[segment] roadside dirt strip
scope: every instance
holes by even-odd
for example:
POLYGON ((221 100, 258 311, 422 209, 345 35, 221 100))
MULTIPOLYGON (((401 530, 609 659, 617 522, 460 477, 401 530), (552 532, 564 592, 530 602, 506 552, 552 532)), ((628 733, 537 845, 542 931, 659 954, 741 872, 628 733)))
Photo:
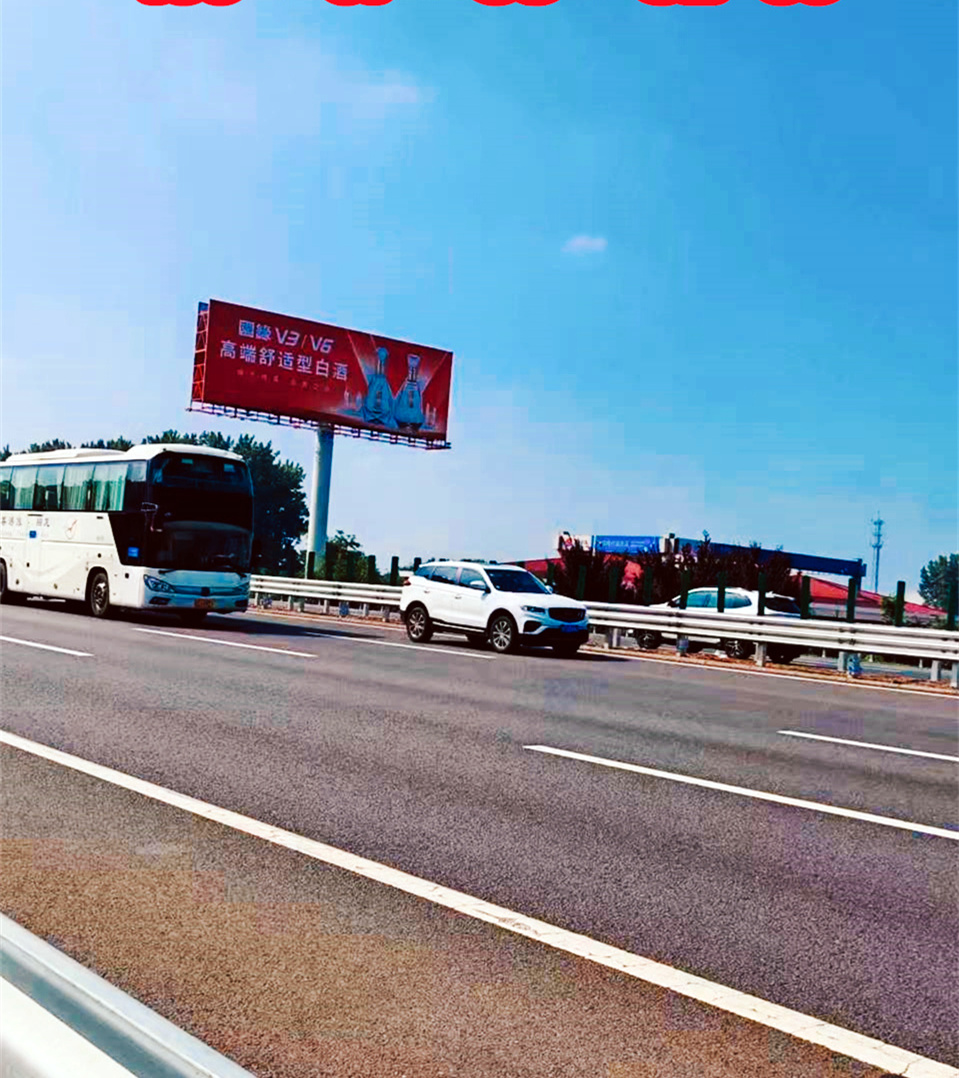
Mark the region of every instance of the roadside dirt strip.
POLYGON ((184 809, 145 788, 141 793, 59 761, 7 744, 0 751, 3 774, 0 902, 5 913, 260 1077, 483 1078, 490 1076, 598 1078, 798 1078, 877 1078, 889 1072, 943 1078, 959 1070, 889 1049, 889 1066, 869 1066, 845 1054, 841 1035, 832 1050, 714 1007, 521 935, 448 908, 438 889, 436 902, 388 885, 281 845, 282 831, 268 842, 245 832, 221 809, 225 824, 184 809))

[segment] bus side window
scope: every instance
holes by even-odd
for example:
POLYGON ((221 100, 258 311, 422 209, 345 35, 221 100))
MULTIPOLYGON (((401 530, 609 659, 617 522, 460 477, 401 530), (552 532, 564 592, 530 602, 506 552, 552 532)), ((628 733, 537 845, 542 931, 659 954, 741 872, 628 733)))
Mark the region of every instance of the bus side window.
POLYGON ((62 509, 76 511, 84 511, 91 508, 92 485, 91 480, 93 472, 93 466, 89 464, 72 463, 65 466, 62 499, 62 509))
POLYGON ((126 482, 123 506, 124 510, 130 512, 140 511, 142 506, 146 499, 146 481, 147 465, 146 461, 134 461, 127 464, 126 482))
POLYGON ((12 469, 9 465, 5 467, 0 467, 0 509, 7 510, 13 508, 14 498, 12 480, 12 469))
POLYGON ((34 506, 37 466, 12 467, 13 498, 14 502, 12 508, 32 510, 34 506))
POLYGON ((122 509, 127 466, 125 463, 119 464, 110 463, 95 465, 93 476, 93 510, 99 512, 122 509))
POLYGON ((63 482, 65 469, 64 465, 48 465, 39 467, 34 505, 35 510, 55 511, 61 509, 61 489, 63 482))

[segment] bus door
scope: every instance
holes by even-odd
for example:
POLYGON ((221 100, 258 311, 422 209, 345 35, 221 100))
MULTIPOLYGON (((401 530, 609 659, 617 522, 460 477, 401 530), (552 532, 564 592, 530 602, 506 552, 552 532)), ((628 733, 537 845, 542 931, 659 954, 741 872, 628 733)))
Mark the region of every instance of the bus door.
POLYGON ((27 579, 36 582, 40 581, 42 542, 43 533, 42 529, 43 515, 39 513, 28 513, 25 518, 24 562, 27 579))

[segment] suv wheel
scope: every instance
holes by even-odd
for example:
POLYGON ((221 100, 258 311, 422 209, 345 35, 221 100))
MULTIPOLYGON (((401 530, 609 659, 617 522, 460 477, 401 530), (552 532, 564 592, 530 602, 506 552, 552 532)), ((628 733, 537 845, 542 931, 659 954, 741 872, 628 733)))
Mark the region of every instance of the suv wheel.
POLYGON ((406 619, 406 628, 409 639, 415 643, 426 643, 432 638, 433 632, 432 622, 426 609, 422 604, 416 603, 408 609, 406 619))
POLYGON ((750 657, 754 649, 753 644, 749 641, 737 639, 729 639, 723 641, 722 646, 727 656, 734 659, 744 660, 750 657))
POLYGON ((504 613, 495 615, 490 625, 489 632, 489 639, 493 648, 497 653, 504 654, 515 650, 518 642, 518 635, 516 625, 513 619, 510 615, 504 613))

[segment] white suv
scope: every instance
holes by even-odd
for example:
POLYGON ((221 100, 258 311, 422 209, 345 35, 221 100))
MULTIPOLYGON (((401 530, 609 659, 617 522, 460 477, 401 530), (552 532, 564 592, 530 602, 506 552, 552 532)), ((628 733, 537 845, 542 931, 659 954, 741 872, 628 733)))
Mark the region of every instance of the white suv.
MULTIPOLYGON (((712 636, 699 634, 690 638, 689 652, 695 652, 710 644, 718 644, 731 658, 746 659, 755 651, 753 642, 735 637, 732 623, 728 634, 712 636)), ((754 617, 759 615, 759 592, 738 588, 726 588, 723 614, 733 619, 737 617, 754 617)), ((718 588, 699 588, 688 591, 687 608, 692 613, 703 612, 718 613, 718 588)), ((767 594, 765 598, 765 615, 789 618, 801 618, 801 610, 793 598, 777 594, 767 594)), ((650 650, 658 648, 664 639, 676 640, 677 634, 673 631, 662 632, 637 629, 635 635, 641 647, 650 650)), ((769 660, 775 663, 789 663, 803 652, 799 646, 784 644, 769 644, 768 649, 769 660)), ((665 603, 655 604, 649 609, 679 609, 681 597, 675 597, 665 603)))
POLYGON ((558 655, 572 656, 589 637, 587 611, 582 604, 554 594, 532 574, 518 566, 459 561, 440 561, 423 564, 404 583, 399 610, 410 639, 417 643, 426 643, 436 631, 463 632, 476 647, 490 644, 497 653, 507 653, 521 646, 551 646, 558 655))

